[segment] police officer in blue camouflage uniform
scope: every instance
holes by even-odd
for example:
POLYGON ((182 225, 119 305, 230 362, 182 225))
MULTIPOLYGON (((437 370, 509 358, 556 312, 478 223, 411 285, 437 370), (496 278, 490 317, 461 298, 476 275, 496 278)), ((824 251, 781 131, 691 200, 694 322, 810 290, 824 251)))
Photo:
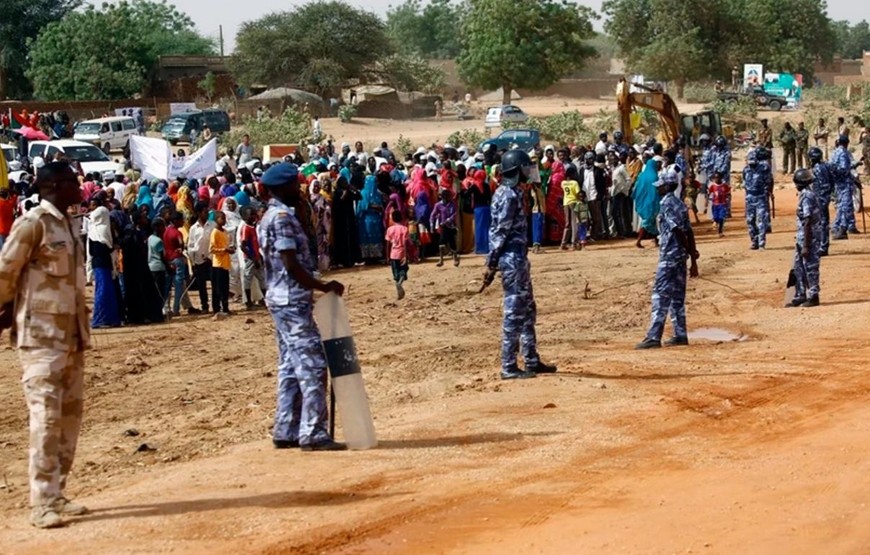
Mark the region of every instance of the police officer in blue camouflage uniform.
POLYGON ((771 163, 771 151, 764 147, 760 146, 755 149, 757 162, 757 168, 761 176, 766 192, 764 198, 767 215, 765 230, 766 234, 772 233, 772 203, 774 195, 774 178, 771 163))
POLYGON ((852 197, 854 190, 854 181, 851 173, 853 162, 851 154, 848 149, 849 143, 849 136, 843 135, 838 138, 836 143, 837 147, 832 155, 828 164, 834 179, 836 198, 836 214, 833 228, 834 240, 848 239, 847 233, 858 233, 854 211, 854 206, 852 197))
POLYGON ((709 202, 707 198, 709 184, 712 180, 714 172, 713 167, 713 151, 709 135, 705 133, 700 135, 698 142, 700 148, 702 152, 698 162, 698 172, 701 179, 702 188, 701 193, 705 201, 704 213, 707 213, 709 206, 709 202))
POLYGON ((673 194, 679 184, 679 178, 675 171, 668 170, 657 184, 658 193, 662 196, 658 221, 660 250, 659 259, 653 287, 651 324, 644 340, 635 347, 639 349, 661 348, 666 317, 670 314, 675 334, 666 344, 672 346, 681 346, 688 345, 685 306, 687 273, 686 260, 691 259, 689 273, 693 278, 698 276, 697 260, 700 256, 696 249, 695 238, 690 223, 687 206, 673 194))
POLYGON ((520 185, 527 182, 532 162, 526 151, 512 149, 505 153, 501 160, 502 181, 493 196, 491 205, 492 217, 490 229, 490 252, 486 260, 487 270, 484 276, 484 287, 492 282, 497 271, 501 272, 504 295, 503 312, 502 364, 501 379, 522 379, 535 377, 538 373, 555 373, 557 367, 545 364, 540 359, 536 345, 536 306, 531 282, 526 219, 520 185), (526 370, 520 370, 517 363, 517 352, 521 348, 526 370))
POLYGON ((295 216, 295 209, 301 197, 297 166, 285 162, 271 167, 262 176, 262 183, 270 196, 266 212, 258 225, 257 232, 264 260, 267 285, 266 303, 275 323, 279 354, 277 407, 273 432, 273 443, 276 448, 282 449, 300 446, 303 451, 326 451, 343 450, 347 446, 333 441, 328 432, 328 418, 326 404, 326 362, 319 331, 313 317, 313 290, 343 294, 345 286, 335 281, 324 283, 313 277, 316 266, 311 256, 306 232, 295 216))
POLYGON ((830 240, 830 205, 834 188, 834 180, 828 164, 823 161, 824 155, 822 150, 818 147, 814 147, 809 150, 808 155, 811 165, 813 177, 812 189, 816 197, 821 213, 821 219, 820 226, 821 230, 820 249, 820 256, 828 256, 830 240))
POLYGON ((766 248, 766 235, 769 216, 767 207, 768 185, 764 169, 759 167, 756 150, 748 152, 747 159, 747 164, 743 172, 743 183, 746 196, 745 201, 745 207, 746 221, 751 241, 751 249, 756 250, 766 248))
POLYGON ((813 173, 806 169, 799 169, 794 175, 794 182, 799 193, 796 214, 797 231, 793 270, 795 277, 795 297, 786 307, 814 307, 819 305, 820 259, 820 247, 822 231, 822 211, 816 195, 811 188, 814 181, 813 173))
MULTIPOLYGON (((718 171, 723 177, 723 182, 730 186, 731 182, 731 154, 726 137, 720 135, 716 138, 714 147, 711 149, 712 163, 712 171, 709 176, 718 171)), ((731 198, 729 195, 726 213, 726 217, 731 218, 731 198)))

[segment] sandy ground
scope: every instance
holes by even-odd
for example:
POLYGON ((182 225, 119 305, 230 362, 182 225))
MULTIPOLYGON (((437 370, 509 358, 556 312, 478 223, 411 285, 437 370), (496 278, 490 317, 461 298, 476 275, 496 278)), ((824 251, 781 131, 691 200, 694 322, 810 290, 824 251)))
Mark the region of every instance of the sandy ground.
POLYGON ((0 348, 0 554, 40 554, 61 550, 70 554, 547 553, 867 553, 870 548, 870 442, 870 387, 866 378, 870 331, 861 325, 870 315, 865 273, 870 267, 870 241, 864 235, 835 243, 822 265, 822 306, 814 309, 781 309, 784 287, 794 248, 794 190, 778 191, 778 216, 766 252, 751 252, 742 219, 742 193, 735 193, 735 217, 720 240, 704 215, 699 227, 702 278, 689 282, 688 307, 689 330, 714 339, 693 338, 691 347, 634 352, 648 324, 650 286, 657 258, 653 248, 638 250, 628 241, 597 244, 580 253, 553 250, 533 257, 540 351, 561 368, 558 374, 520 383, 497 380, 501 297, 498 285, 477 296, 483 259, 464 256, 460 269, 413 265, 406 300, 396 303, 388 268, 363 268, 334 275, 349 286, 347 299, 380 441, 379 449, 364 452, 312 453, 272 450, 269 433, 274 406, 276 348, 268 312, 239 313, 224 322, 185 316, 166 325, 96 332, 96 348, 87 356, 86 413, 79 454, 68 492, 94 510, 57 531, 36 531, 27 524, 26 413, 14 350, 0 348), (701 331, 711 327, 743 339, 735 342, 701 331), (138 452, 143 443, 156 450, 138 452))

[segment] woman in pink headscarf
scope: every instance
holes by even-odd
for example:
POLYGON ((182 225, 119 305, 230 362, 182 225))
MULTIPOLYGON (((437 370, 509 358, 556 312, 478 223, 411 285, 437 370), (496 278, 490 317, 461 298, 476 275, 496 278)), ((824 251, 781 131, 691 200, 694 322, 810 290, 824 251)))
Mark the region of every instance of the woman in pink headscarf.
POLYGON ((559 158, 552 163, 546 200, 546 224, 545 236, 550 242, 561 243, 565 223, 563 205, 563 191, 561 186, 565 178, 566 171, 564 163, 563 151, 559 150, 559 158))

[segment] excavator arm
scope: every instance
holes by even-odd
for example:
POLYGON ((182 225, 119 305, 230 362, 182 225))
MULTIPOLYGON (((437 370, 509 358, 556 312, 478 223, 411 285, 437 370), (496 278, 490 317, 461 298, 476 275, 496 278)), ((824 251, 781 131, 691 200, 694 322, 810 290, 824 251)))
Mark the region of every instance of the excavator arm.
POLYGON ((617 100, 621 123, 621 129, 626 141, 630 144, 633 142, 633 130, 631 124, 631 114, 638 108, 644 108, 652 110, 658 114, 665 140, 668 145, 675 143, 680 135, 680 128, 681 116, 675 102, 666 93, 649 88, 642 85, 633 85, 644 91, 635 93, 630 92, 631 86, 628 82, 623 81, 618 85, 617 100))

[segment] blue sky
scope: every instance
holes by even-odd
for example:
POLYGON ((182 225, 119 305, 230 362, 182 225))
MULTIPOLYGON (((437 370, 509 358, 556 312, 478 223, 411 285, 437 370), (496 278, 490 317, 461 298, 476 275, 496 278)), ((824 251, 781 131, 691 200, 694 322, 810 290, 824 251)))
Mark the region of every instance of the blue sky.
MULTIPOLYGON (((241 22, 258 18, 269 12, 290 9, 295 5, 303 5, 305 1, 269 0, 247 0, 237 3, 216 3, 212 0, 169 0, 193 19, 202 34, 218 38, 219 26, 223 25, 226 54, 230 53, 235 43, 235 34, 241 22)), ((828 13, 833 20, 847 20, 855 22, 865 19, 870 20, 870 2, 858 0, 828 0, 828 13)), ((395 0, 348 0, 350 4, 364 8, 383 16, 391 5, 402 2, 395 0)), ((598 11, 601 6, 601 0, 580 1, 598 11)), ((100 4, 102 0, 89 0, 95 4, 100 4)), ((601 20, 595 26, 600 29, 601 20)))

